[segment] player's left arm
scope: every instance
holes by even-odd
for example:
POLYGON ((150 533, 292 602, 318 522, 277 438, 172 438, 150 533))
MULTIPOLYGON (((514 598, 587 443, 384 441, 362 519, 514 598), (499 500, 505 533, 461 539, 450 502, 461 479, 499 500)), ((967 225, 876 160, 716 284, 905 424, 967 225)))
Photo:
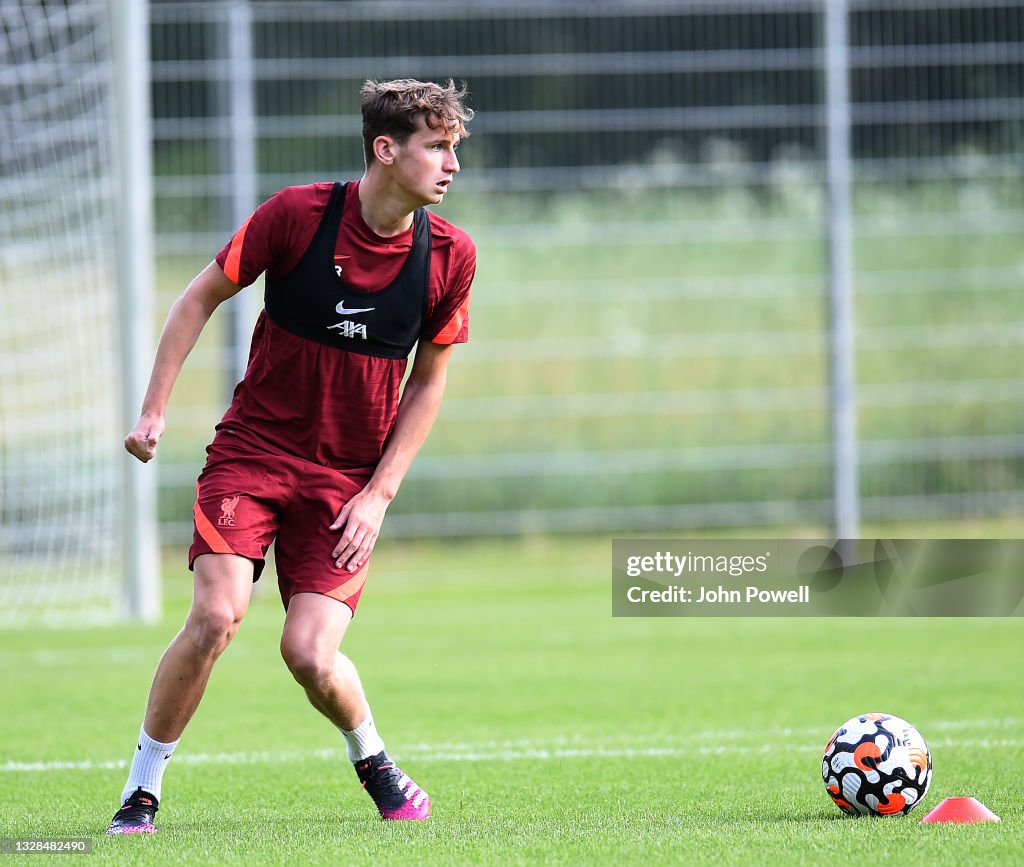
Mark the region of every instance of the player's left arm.
POLYGON ((453 347, 422 339, 418 344, 411 372, 402 393, 393 430, 389 438, 380 462, 367 486, 344 506, 330 529, 343 530, 333 555, 337 566, 354 573, 365 564, 376 541, 387 509, 429 432, 438 412, 446 386, 447 368, 453 347))

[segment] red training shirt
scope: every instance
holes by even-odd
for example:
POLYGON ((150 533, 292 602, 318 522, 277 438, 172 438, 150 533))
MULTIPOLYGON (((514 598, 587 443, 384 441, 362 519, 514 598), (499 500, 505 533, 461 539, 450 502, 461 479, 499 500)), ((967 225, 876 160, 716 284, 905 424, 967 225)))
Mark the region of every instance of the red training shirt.
MULTIPOLYGON (((226 445, 233 440, 263 450, 295 456, 338 469, 370 469, 378 463, 395 420, 407 359, 390 359, 353 353, 302 338, 275 325, 263 311, 255 327, 246 375, 236 388, 231 405, 217 428, 217 439, 226 445)), ((285 188, 258 207, 215 258, 229 280, 247 287, 264 271, 272 278, 286 275, 299 263, 313 239, 331 195, 333 182, 285 188)), ((428 211, 432 238, 429 295, 420 337, 442 345, 467 342, 470 291, 476 265, 476 248, 466 232, 428 211)), ((412 246, 412 229, 388 239, 375 234, 362 218, 356 181, 348 185, 335 254, 347 284, 357 291, 377 291, 395 280, 412 246)))

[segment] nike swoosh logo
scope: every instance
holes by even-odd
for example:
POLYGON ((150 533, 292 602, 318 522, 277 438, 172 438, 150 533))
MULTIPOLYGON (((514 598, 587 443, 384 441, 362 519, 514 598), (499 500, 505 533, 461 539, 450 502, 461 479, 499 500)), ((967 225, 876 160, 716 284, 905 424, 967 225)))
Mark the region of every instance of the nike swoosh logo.
POLYGON ((375 308, 345 308, 345 302, 341 300, 336 307, 336 312, 342 315, 351 315, 375 310, 375 308))

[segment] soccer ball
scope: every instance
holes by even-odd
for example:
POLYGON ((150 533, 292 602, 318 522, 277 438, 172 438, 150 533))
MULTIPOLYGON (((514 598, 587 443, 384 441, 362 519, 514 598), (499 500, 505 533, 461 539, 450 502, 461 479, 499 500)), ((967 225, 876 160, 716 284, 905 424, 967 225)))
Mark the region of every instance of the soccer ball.
POLYGON ((850 815, 873 815, 878 816, 905 815, 924 799, 932 777, 932 759, 926 743, 918 731, 903 719, 884 713, 869 713, 852 718, 837 729, 826 745, 822 765, 822 775, 827 793, 842 811, 850 815))

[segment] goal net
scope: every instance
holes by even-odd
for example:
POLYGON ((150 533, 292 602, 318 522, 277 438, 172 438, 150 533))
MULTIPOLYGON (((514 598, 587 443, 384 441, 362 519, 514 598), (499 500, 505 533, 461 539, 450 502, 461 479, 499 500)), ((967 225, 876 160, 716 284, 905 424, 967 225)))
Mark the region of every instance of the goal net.
POLYGON ((0 250, 0 626, 100 622, 118 616, 121 596, 119 374, 114 234, 115 158, 109 3, 105 0, 54 2, 45 0, 0 0, 0 250))

